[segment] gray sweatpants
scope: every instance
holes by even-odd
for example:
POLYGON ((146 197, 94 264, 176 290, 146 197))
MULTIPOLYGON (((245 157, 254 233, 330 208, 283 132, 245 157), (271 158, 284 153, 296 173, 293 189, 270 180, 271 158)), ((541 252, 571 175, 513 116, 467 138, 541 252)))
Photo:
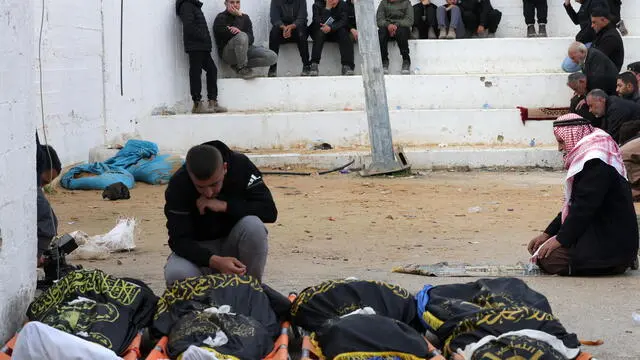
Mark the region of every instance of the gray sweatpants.
MULTIPOLYGON (((268 250, 268 232, 262 221, 257 216, 247 216, 238 221, 226 238, 209 241, 200 242, 201 245, 213 251, 216 255, 224 257, 235 257, 247 267, 247 274, 261 281, 264 271, 268 250)), ((168 288, 174 282, 188 278, 211 274, 218 271, 207 267, 202 268, 172 252, 168 258, 164 270, 165 280, 168 288)))
POLYGON ((271 50, 264 47, 249 45, 249 39, 247 34, 243 32, 240 32, 231 39, 224 48, 222 52, 222 58, 227 64, 241 68, 246 67, 250 68, 261 67, 268 67, 277 63, 277 54, 271 50))

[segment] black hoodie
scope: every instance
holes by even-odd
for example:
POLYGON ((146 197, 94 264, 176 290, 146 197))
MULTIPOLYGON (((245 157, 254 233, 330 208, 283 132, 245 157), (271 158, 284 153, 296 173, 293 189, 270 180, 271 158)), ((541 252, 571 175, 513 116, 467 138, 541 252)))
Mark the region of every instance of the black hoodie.
POLYGON ((198 0, 177 0, 176 5, 176 13, 181 18, 183 26, 183 33, 184 47, 186 52, 199 51, 203 51, 210 52, 212 49, 212 43, 205 17, 201 9, 203 3, 198 0))
POLYGON ((232 151, 223 143, 218 140, 204 143, 216 147, 221 153, 224 161, 228 165, 222 188, 217 198, 227 202, 227 213, 216 213, 207 209, 204 215, 200 215, 195 202, 200 196, 190 178, 185 166, 181 168, 172 176, 165 193, 166 204, 164 210, 167 221, 170 249, 179 256, 185 258, 200 267, 208 267, 210 257, 215 254, 210 250, 201 246, 198 242, 216 240, 225 238, 238 221, 246 216, 254 215, 259 217, 264 223, 274 223, 277 218, 277 210, 271 194, 263 180, 261 173, 246 155, 232 151))

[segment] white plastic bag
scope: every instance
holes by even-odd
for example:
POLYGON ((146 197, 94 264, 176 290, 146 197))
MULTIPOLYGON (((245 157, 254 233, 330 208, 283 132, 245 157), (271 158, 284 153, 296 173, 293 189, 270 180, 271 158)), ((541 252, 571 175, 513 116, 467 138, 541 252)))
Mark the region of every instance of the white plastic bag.
POLYGON ((76 231, 69 234, 75 239, 75 240, 78 245, 77 249, 71 253, 69 257, 76 260, 102 260, 110 258, 110 250, 104 246, 98 245, 91 241, 89 235, 82 231, 76 231))
POLYGON ((135 248, 135 230, 136 220, 133 218, 126 218, 122 219, 119 219, 117 225, 112 230, 105 234, 93 236, 89 238, 89 241, 97 245, 106 247, 112 252, 131 250, 135 248))

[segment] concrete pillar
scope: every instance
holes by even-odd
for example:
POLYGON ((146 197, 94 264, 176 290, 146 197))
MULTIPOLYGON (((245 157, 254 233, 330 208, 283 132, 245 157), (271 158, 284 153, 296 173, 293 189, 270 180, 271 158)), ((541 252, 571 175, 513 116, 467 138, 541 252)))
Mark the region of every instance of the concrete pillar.
POLYGON ((35 33, 33 0, 0 0, 0 48, 2 52, 0 59, 0 254, 0 345, 7 340, 24 320, 24 315, 34 293, 36 276, 36 231, 35 112, 37 97, 33 90, 36 41, 35 33))

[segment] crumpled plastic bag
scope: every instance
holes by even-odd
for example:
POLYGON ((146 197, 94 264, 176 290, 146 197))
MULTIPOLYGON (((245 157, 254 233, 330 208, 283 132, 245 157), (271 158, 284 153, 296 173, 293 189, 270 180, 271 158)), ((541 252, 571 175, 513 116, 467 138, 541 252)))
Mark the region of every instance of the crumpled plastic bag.
POLYGON ((135 218, 124 218, 118 220, 117 224, 112 230, 105 234, 93 236, 89 236, 85 233, 81 231, 76 231, 70 234, 76 241, 79 247, 69 257, 73 259, 86 260, 103 260, 109 258, 111 252, 126 251, 135 249, 135 228, 136 222, 135 218))

